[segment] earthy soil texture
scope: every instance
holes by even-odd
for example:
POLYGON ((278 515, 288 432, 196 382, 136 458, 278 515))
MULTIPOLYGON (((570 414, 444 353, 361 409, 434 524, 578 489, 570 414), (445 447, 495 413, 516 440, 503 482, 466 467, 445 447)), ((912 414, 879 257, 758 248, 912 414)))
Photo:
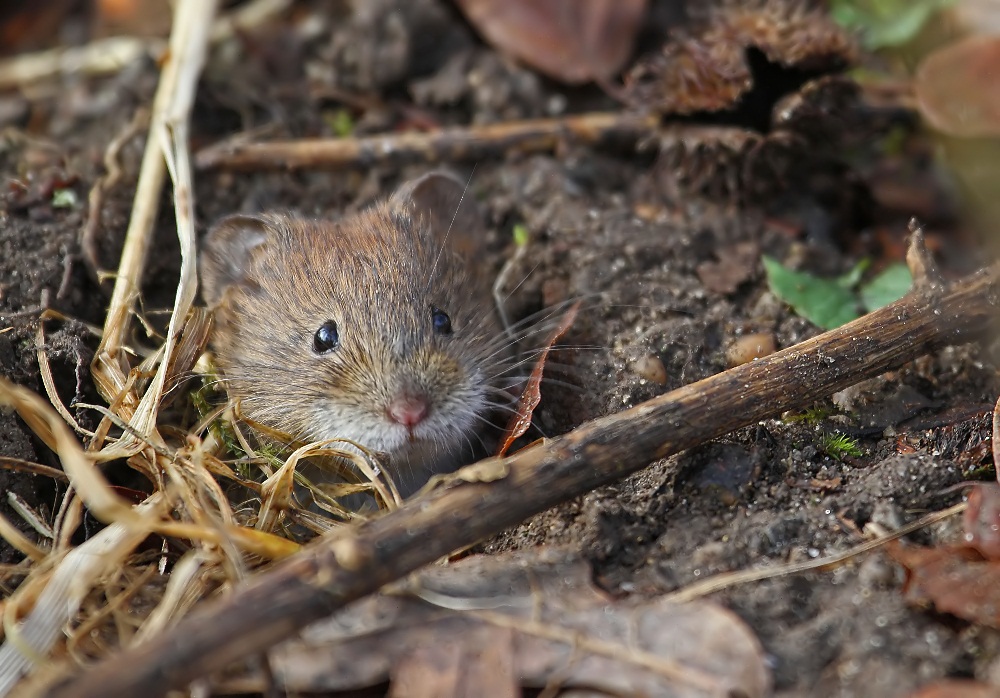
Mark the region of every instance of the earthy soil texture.
MULTIPOLYGON (((691 181, 692 159, 652 143, 605 148, 566 143, 554 153, 441 163, 466 177, 489 220, 497 270, 514 254, 512 230, 522 224, 529 234, 528 249, 511 274, 512 310, 517 317, 577 296, 585 306, 559 358, 563 365, 536 415, 537 431, 553 436, 593 417, 614 412, 729 367, 727 348, 744 334, 765 333, 782 349, 820 331, 770 294, 760 261, 762 253, 817 274, 845 273, 864 255, 884 264, 900 249, 910 211, 880 207, 876 191, 877 148, 840 161, 818 157, 811 180, 796 178, 763 187, 759 196, 691 181)), ((773 418, 672 459, 656 462, 632 478, 545 513, 481 545, 483 553, 558 544, 578 550, 591 562, 597 584, 618 597, 654 598, 717 572, 827 556, 857 545, 870 523, 890 530, 961 499, 956 483, 993 476, 988 444, 992 406, 1000 389, 992 347, 973 345, 944 350, 822 402, 811 419, 773 418), (837 431, 857 438, 862 455, 837 458, 825 453, 823 436, 837 431)), ((596 88, 566 88, 498 55, 480 41, 452 5, 438 0, 378 1, 355 13, 340 3, 312 3, 326 23, 305 40, 288 25, 265 28, 214 52, 200 87, 193 125, 193 151, 244 130, 266 127, 266 138, 329 136, 342 114, 351 114, 354 134, 445 124, 489 123, 621 106, 596 88)), ((68 319, 45 321, 44 351, 64 402, 99 402, 88 375, 111 285, 96 272, 116 269, 138 170, 143 134, 126 141, 118 157, 123 174, 102 200, 96 231, 97 259, 89 259, 80 238, 88 215, 87 194, 103 171, 104 152, 156 89, 156 66, 143 62, 107 79, 70 78, 47 96, 4 95, 0 159, 0 373, 42 393, 36 350, 40 308, 52 308, 68 319)), ((905 605, 902 570, 878 552, 835 570, 743 585, 712 597, 745 619, 769 654, 778 696, 900 696, 937 677, 995 678, 1000 670, 1000 636, 994 630, 905 605)), ((335 172, 198 172, 196 211, 203 231, 224 214, 280 208, 329 218, 356 210, 429 166, 375 166, 335 172)), ((140 309, 154 326, 162 326, 175 289, 178 258, 172 215, 164 205, 140 309)), ((932 221, 932 240, 947 248, 945 276, 957 276, 987 261, 944 205, 932 221)), ((15 416, 0 412, 0 456, 58 466, 58 462, 15 416)), ((44 515, 51 515, 63 484, 12 469, 0 471, 0 489, 22 497, 44 515)), ((951 520, 915 535, 924 545, 956 540, 959 521, 951 520)), ((929 145, 912 135, 909 169, 926 173, 929 145)), ((768 64, 760 80, 780 74, 783 92, 793 93, 806 79, 768 64)), ((735 127, 765 122, 773 101, 747 119, 735 111, 728 117, 735 127)), ((126 487, 144 488, 123 465, 108 474, 126 487)), ((92 411, 71 409, 84 426, 95 424, 92 411)), ((1 562, 16 562, 22 555, 4 547, 1 562)), ((0 511, 19 522, 5 496, 0 511)))

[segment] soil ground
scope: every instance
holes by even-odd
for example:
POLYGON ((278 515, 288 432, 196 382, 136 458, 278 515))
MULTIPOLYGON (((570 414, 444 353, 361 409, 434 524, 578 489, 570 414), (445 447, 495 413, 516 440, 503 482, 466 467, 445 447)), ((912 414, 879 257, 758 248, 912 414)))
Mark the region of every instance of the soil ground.
MULTIPOLYGON (((550 385, 536 419, 539 431, 550 436, 727 368, 726 347, 752 332, 771 333, 781 349, 819 332, 770 294, 758 259, 732 291, 713 290, 704 281, 706 267, 740 244, 819 273, 843 273, 858 260, 851 214, 790 188, 779 210, 665 188, 655 154, 566 144, 555 153, 446 164, 467 178, 492 227, 496 269, 513 254, 511 229, 523 224, 530 236, 527 260, 512 276, 523 281, 512 299, 520 315, 571 297, 584 297, 587 307, 567 339, 565 386, 550 385), (659 361, 667 371, 665 381, 651 380, 644 367, 659 361)), ((960 500, 952 485, 984 475, 991 411, 998 389, 996 358, 986 347, 973 345, 943 350, 819 405, 824 411, 816 423, 775 417, 674 458, 653 463, 637 475, 540 515, 480 546, 486 552, 550 545, 571 546, 592 562, 596 583, 617 596, 655 597, 714 573, 831 555, 861 542, 861 529, 872 523, 891 529, 960 500), (823 452, 822 436, 833 431, 858 437, 862 455, 837 459, 823 452)), ((304 43, 275 31, 247 38, 239 55, 216 52, 200 88, 193 126, 193 150, 235 133, 267 125, 269 138, 325 135, 342 106, 333 88, 370 99, 353 126, 359 135, 426 118, 438 123, 476 123, 555 115, 571 110, 619 107, 595 88, 568 89, 501 58, 478 40, 451 5, 424 0, 398 4, 394 13, 354 15, 332 2, 326 34, 304 43)), ((51 307, 72 320, 46 322, 44 345, 63 401, 97 403, 88 368, 111 288, 83 260, 79 236, 87 215, 87 193, 102 171, 103 152, 155 90, 156 66, 142 63, 104 80, 69 79, 57 94, 8 111, 0 150, 0 373, 42 393, 36 351, 39 307, 51 307), (70 190, 76 202, 55 206, 53 190, 70 190)), ((994 630, 906 606, 901 595, 902 572, 880 553, 835 570, 743 585, 713 597, 747 621, 769 654, 778 696, 899 696, 938 676, 992 678, 1000 676, 1000 636, 994 630)), ((423 165, 333 172, 259 173, 201 172, 196 176, 197 212, 202 231, 225 213, 281 208, 316 216, 338 216, 356 209, 429 168, 423 165)), ((103 200, 98 227, 98 264, 107 271, 117 267, 143 142, 135 137, 121 151, 123 175, 103 200)), ((164 205, 141 308, 154 324, 162 322, 176 286, 177 250, 171 211, 164 205)), ((56 460, 15 416, 0 412, 0 455, 59 466, 56 460)), ((41 477, 0 469, 0 486, 51 515, 60 487, 41 477)), ((923 544, 956 539, 958 522, 950 521, 917 534, 923 544)), ((985 259, 972 246, 945 272, 954 275, 985 259)), ((883 225, 903 236, 905 216, 883 225)), ((73 409, 81 423, 93 425, 93 412, 73 409)), ((20 555, 4 547, 1 562, 16 561, 20 555)), ((0 511, 18 521, 5 496, 0 511)), ((110 474, 132 482, 125 468, 110 474)))

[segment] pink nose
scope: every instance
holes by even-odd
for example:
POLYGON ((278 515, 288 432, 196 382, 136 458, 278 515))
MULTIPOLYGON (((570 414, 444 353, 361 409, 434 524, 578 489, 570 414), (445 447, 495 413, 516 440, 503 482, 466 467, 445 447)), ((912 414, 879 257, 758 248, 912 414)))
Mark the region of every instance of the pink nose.
POLYGON ((405 394, 399 394, 389 404, 387 408, 387 415, 393 421, 411 429, 425 419, 429 411, 429 405, 425 397, 405 394))

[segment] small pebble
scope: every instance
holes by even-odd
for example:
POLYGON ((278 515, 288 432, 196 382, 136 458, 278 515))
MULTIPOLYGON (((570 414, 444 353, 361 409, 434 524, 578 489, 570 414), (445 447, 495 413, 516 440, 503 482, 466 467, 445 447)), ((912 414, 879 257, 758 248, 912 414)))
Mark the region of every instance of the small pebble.
POLYGON ((667 375, 666 370, 661 359, 654 355, 647 355, 636 360, 633 365, 634 372, 640 377, 656 384, 661 385, 665 385, 667 381, 667 375))
POLYGON ((745 335, 736 339, 727 349, 726 357, 730 367, 738 366, 768 355, 774 353, 776 349, 775 340, 773 334, 768 332, 761 332, 745 335))

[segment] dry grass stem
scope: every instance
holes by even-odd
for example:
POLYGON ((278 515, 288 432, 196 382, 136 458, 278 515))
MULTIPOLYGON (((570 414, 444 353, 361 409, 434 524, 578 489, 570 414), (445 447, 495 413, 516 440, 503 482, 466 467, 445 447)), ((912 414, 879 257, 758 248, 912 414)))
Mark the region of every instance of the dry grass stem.
POLYGON ((745 570, 717 574, 666 595, 665 599, 677 602, 687 602, 737 585, 812 571, 823 571, 833 569, 858 556, 881 547, 891 541, 896 540, 927 526, 962 512, 968 507, 965 501, 937 512, 933 512, 895 531, 881 536, 838 554, 817 559, 777 566, 773 568, 745 570))
MULTIPOLYGON (((61 637, 65 626, 74 616, 96 580, 113 568, 146 537, 147 531, 115 522, 96 534, 84 543, 68 552, 57 561, 49 557, 50 564, 37 565, 22 584, 7 601, 4 611, 5 640, 0 649, 0 695, 6 695, 21 678, 37 664, 44 666, 56 641, 61 637), (20 608, 33 605, 29 613, 20 614, 20 608)), ((136 517, 154 516, 163 504, 163 498, 155 494, 137 508, 136 517)))
POLYGON ((53 406, 62 418, 79 434, 93 438, 94 432, 82 428, 65 406, 57 392, 52 374, 51 367, 45 342, 44 324, 40 321, 36 332, 36 357, 45 392, 53 406))
POLYGON ((0 91, 23 87, 29 88, 51 78, 67 74, 102 75, 119 72, 123 67, 146 55, 157 57, 162 55, 165 45, 162 41, 132 37, 112 37, 91 42, 81 47, 53 49, 36 53, 24 54, 0 61, 0 91))

